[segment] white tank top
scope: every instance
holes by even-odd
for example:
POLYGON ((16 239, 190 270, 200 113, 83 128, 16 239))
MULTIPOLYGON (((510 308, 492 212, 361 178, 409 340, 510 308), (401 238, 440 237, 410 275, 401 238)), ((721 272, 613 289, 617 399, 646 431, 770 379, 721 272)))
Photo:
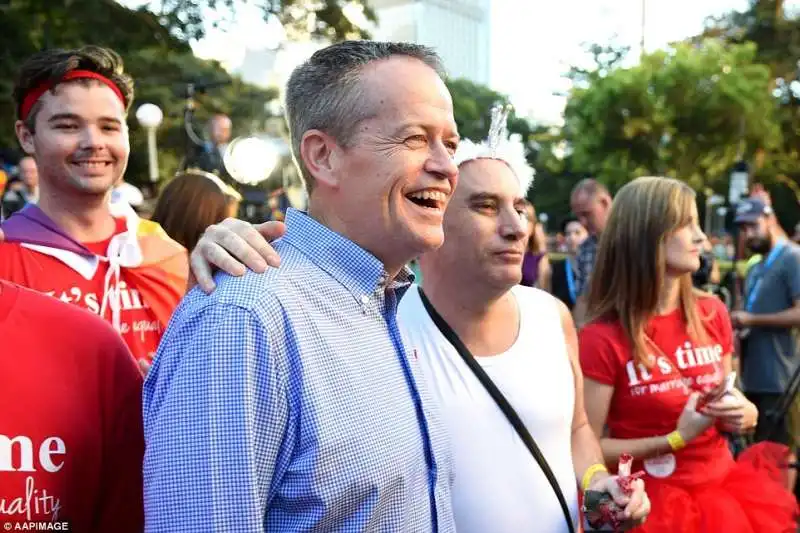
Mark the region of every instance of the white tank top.
MULTIPOLYGON (((502 412, 452 346, 439 331, 422 304, 417 286, 412 286, 401 300, 398 313, 407 348, 415 350, 429 390, 440 403, 442 415, 451 439, 454 463, 453 503, 458 533, 557 533, 569 531, 555 494, 537 463, 502 412)), ((556 299, 539 289, 517 286, 512 291, 520 312, 520 330, 517 340, 507 352, 491 357, 480 357, 476 359, 516 410, 553 470, 572 513, 574 523, 578 514, 577 483, 571 456, 571 430, 575 395, 572 369, 568 357, 556 299)))

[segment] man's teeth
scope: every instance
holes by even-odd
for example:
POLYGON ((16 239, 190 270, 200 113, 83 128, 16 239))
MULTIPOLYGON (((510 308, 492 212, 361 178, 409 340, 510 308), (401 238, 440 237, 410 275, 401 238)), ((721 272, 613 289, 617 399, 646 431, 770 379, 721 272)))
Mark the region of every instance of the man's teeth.
POLYGON ((421 191, 410 194, 408 197, 421 200, 425 200, 446 201, 446 196, 444 192, 438 191, 421 191))
POLYGON ((75 164, 82 167, 91 168, 96 168, 108 165, 108 163, 106 162, 76 162, 75 164))

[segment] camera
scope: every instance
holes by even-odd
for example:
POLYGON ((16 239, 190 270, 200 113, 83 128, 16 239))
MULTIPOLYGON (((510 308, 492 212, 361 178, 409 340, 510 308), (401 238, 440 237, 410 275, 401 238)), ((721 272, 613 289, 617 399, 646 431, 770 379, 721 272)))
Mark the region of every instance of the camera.
POLYGON ((700 266, 698 270, 692 274, 693 285, 697 288, 702 288, 708 285, 710 281, 715 259, 711 252, 705 252, 700 255, 700 266))

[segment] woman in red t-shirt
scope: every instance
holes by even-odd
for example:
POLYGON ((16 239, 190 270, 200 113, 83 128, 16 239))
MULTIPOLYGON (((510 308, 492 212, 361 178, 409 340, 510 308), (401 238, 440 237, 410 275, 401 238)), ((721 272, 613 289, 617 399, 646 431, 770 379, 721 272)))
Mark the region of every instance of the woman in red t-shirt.
POLYGON ((651 533, 756 533, 782 533, 796 530, 796 501, 780 482, 784 472, 777 466, 787 455, 787 449, 770 445, 750 450, 735 462, 720 431, 743 432, 753 428, 757 419, 757 409, 736 389, 705 406, 702 394, 709 391, 731 372, 732 332, 726 307, 715 297, 692 289, 691 273, 699 268, 704 235, 699 227, 694 191, 684 183, 670 178, 640 178, 624 186, 615 197, 608 223, 603 233, 588 295, 589 323, 580 331, 580 359, 585 378, 585 403, 590 422, 599 436, 607 464, 615 466, 623 452, 635 456, 634 471, 642 470, 653 510, 642 530, 651 533))

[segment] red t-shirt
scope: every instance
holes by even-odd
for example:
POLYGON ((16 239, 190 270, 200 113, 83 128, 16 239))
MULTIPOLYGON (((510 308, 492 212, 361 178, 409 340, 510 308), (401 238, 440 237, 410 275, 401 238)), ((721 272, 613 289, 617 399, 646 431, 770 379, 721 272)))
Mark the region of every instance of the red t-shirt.
MULTIPOLYGON (((645 332, 662 353, 650 353, 656 359, 650 369, 635 365, 630 344, 619 322, 598 321, 588 324, 579 333, 581 367, 586 378, 615 387, 606 422, 610 438, 633 439, 665 435, 674 430, 691 390, 706 390, 720 381, 723 370, 723 359, 733 352, 731 323, 725 305, 716 297, 698 298, 700 317, 706 317, 706 328, 710 342, 700 345, 690 341, 687 325, 679 309, 669 314, 652 318, 645 332)), ((723 476, 733 461, 726 442, 713 426, 682 450, 644 462, 637 461, 633 468, 643 469, 651 476, 667 478, 676 483, 694 484, 723 476)))
POLYGON ((51 521, 70 521, 71 531, 104 533, 111 532, 141 532, 143 527, 142 479, 141 469, 144 447, 141 413, 142 378, 135 362, 117 333, 106 323, 86 312, 61 303, 44 295, 0 281, 0 446, 0 522, 51 521))
MULTIPOLYGON (((65 302, 74 304, 99 315, 101 310, 105 286, 105 277, 109 267, 108 262, 101 260, 92 279, 88 280, 58 259, 24 247, 17 243, 0 243, 0 279, 4 279, 57 298, 65 302)), ((155 354, 162 334, 162 326, 142 298, 136 287, 129 285, 124 267, 120 276, 120 333, 135 357, 150 362, 155 354)), ((117 225, 114 234, 104 241, 81 244, 99 256, 105 257, 111 238, 115 235, 126 231, 126 221, 116 218, 117 225)), ((111 322, 111 306, 107 303, 103 318, 111 322)))

